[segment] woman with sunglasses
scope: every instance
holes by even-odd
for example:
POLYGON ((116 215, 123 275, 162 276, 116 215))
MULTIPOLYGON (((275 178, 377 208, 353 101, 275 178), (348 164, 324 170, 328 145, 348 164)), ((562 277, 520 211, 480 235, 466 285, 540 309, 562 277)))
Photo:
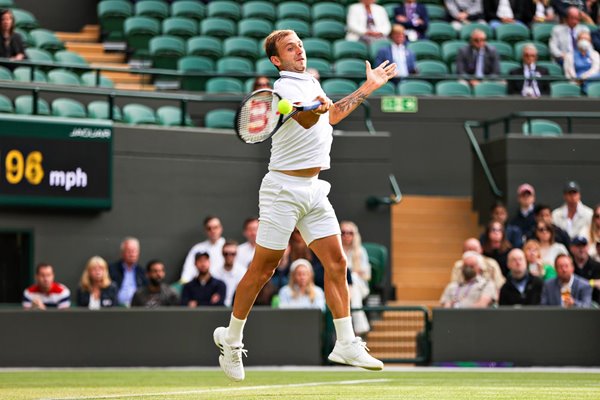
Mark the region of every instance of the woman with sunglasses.
POLYGON ((542 259, 544 264, 554 265, 554 262, 557 256, 561 254, 569 254, 566 248, 563 244, 555 242, 554 237, 554 230, 552 226, 544 221, 539 221, 536 226, 535 233, 535 239, 539 240, 542 259))

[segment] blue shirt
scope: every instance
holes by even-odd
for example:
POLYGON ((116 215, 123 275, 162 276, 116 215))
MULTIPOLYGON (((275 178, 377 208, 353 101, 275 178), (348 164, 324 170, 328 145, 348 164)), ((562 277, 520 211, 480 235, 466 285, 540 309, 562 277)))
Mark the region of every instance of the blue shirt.
POLYGON ((584 73, 589 70, 592 66, 592 62, 591 58, 588 53, 582 55, 580 51, 576 50, 574 53, 574 67, 577 77, 580 77, 584 73))
POLYGON ((123 280, 121 286, 118 293, 118 300, 119 304, 129 306, 132 298, 137 288, 135 272, 135 268, 129 268, 125 265, 122 266, 124 267, 123 280))

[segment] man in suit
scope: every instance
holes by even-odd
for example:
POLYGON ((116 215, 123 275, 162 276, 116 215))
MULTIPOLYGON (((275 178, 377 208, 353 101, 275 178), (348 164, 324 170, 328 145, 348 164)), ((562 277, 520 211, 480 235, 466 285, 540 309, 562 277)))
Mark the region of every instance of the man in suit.
POLYGON ((403 26, 406 30, 406 34, 410 42, 411 41, 415 41, 419 39, 424 39, 429 23, 429 18, 425 5, 417 3, 417 0, 406 0, 404 4, 401 4, 394 9, 394 16, 395 22, 403 26))
POLYGON ((562 65, 566 54, 571 53, 577 49, 577 39, 579 34, 583 31, 589 32, 589 29, 584 25, 580 25, 581 15, 580 10, 575 7, 568 7, 564 22, 565 23, 554 26, 549 42, 550 53, 555 61, 562 65))
POLYGON ((470 44, 460 49, 459 49, 456 60, 457 74, 462 75, 472 75, 476 77, 468 81, 472 86, 476 86, 486 76, 495 75, 499 75, 500 71, 500 60, 498 54, 494 48, 486 44, 486 33, 479 29, 476 29, 471 33, 470 44))
POLYGON ((518 76, 522 79, 511 79, 508 83, 508 94, 515 95, 519 94, 524 97, 528 97, 537 98, 543 95, 548 95, 550 92, 549 82, 545 80, 537 80, 543 76, 548 76, 549 72, 546 68, 536 65, 538 56, 536 47, 532 44, 526 44, 522 50, 522 66, 514 69, 510 71, 510 76, 518 76))
POLYGON ((526 258, 524 252, 518 248, 514 248, 508 255, 508 268, 510 272, 509 276, 506 282, 500 290, 499 301, 499 305, 539 305, 541 300, 541 295, 544 283, 541 278, 529 274, 526 258))
POLYGON ((392 63, 397 63, 395 82, 399 78, 403 78, 416 73, 416 58, 413 52, 406 48, 405 43, 406 38, 405 33, 405 28, 401 25, 397 24, 393 26, 390 36, 392 43, 388 46, 381 48, 376 55, 375 65, 380 65, 383 61, 388 60, 392 63))
POLYGON ((574 274, 574 263, 570 256, 563 254, 557 257, 555 263, 555 267, 557 274, 556 278, 546 281, 543 287, 541 305, 560 306, 567 308, 575 307, 580 308, 587 308, 591 307, 592 295, 592 289, 588 281, 574 274))

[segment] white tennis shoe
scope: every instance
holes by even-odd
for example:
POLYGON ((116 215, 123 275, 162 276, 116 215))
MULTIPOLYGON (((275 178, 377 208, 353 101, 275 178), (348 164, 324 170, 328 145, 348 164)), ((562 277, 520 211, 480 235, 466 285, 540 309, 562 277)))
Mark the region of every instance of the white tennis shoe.
POLYGON ((337 340, 333 350, 328 357, 329 360, 336 363, 349 365, 375 371, 382 370, 384 365, 381 361, 371 356, 365 342, 360 337, 356 337, 350 341, 343 341, 337 340))
POLYGON ((217 327, 213 334, 213 338, 216 345, 220 350, 219 363, 226 376, 233 381, 241 381, 245 379, 245 373, 242 361, 242 355, 246 356, 247 350, 243 349, 243 344, 235 347, 227 344, 226 340, 227 328, 223 327, 217 327))

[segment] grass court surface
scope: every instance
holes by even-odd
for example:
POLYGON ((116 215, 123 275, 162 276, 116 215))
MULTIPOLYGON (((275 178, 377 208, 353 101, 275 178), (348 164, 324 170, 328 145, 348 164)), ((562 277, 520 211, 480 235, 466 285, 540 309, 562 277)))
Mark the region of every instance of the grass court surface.
POLYGON ((0 370, 0 399, 17 400, 133 399, 169 400, 214 399, 366 399, 431 399, 436 400, 517 399, 600 400, 600 370, 563 371, 559 370, 514 370, 508 369, 483 371, 466 369, 457 370, 394 368, 381 372, 371 372, 354 369, 322 368, 295 370, 287 368, 247 369, 246 380, 240 384, 228 381, 219 369, 146 369, 0 370))

